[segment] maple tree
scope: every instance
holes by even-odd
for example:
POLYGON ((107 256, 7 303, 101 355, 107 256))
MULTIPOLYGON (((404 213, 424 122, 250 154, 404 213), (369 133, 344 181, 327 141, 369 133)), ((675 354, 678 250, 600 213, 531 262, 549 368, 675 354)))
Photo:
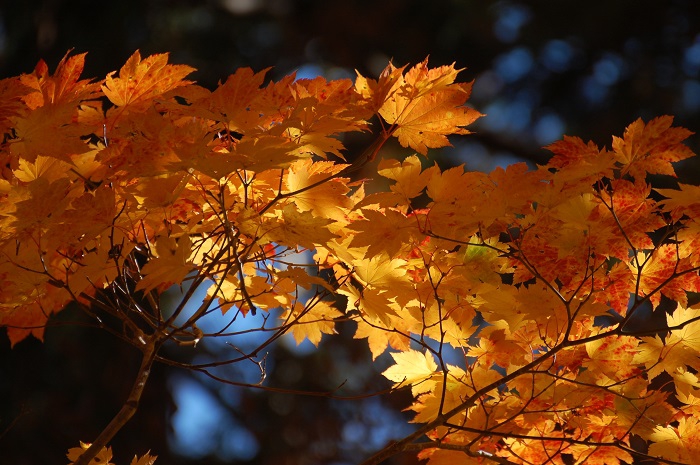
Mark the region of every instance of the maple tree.
MULTIPOLYGON (((672 164, 694 155, 683 143, 691 132, 673 125, 670 115, 633 123, 607 149, 571 136, 547 147, 554 154, 548 164, 531 170, 523 163, 485 173, 428 166, 422 157, 431 149, 450 145, 447 136, 463 134, 481 114, 467 105, 472 83, 458 83, 455 65, 428 68, 427 60, 409 68, 389 65, 377 79, 298 79, 293 75, 266 84, 265 73, 241 68, 212 92, 185 79, 194 69, 168 63, 166 54, 142 58, 137 51, 118 72, 98 81, 81 79, 85 55, 66 56, 52 74, 41 61, 32 73, 0 81, 1 176, 0 183, 0 321, 13 345, 31 335, 41 340, 50 317, 71 302, 80 306, 93 322, 142 351, 142 362, 127 400, 97 439, 70 450, 67 459, 77 465, 111 461, 109 442, 134 414, 154 362, 180 365, 215 377, 210 365, 183 364, 162 354, 166 343, 195 347, 200 340, 237 333, 241 318, 264 317, 257 332, 266 337, 257 348, 218 363, 257 362, 265 390, 261 351, 285 334, 317 344, 340 324, 354 324, 356 338, 366 340, 374 360, 389 350, 394 363, 383 373, 396 389, 411 389, 416 430, 364 461, 376 465, 396 453, 411 451, 429 463, 614 464, 649 458, 661 463, 691 463, 700 449, 700 309, 699 301, 700 186, 680 184, 677 189, 653 189, 650 175, 676 176, 672 164), (391 183, 389 190, 369 194, 352 175, 379 157, 377 174, 391 183), (376 132, 375 142, 351 162, 345 160, 344 132, 376 132), (227 327, 208 334, 196 324, 212 312, 230 317, 227 327), (381 148, 393 136, 408 152, 402 160, 381 159, 381 148), (648 309, 666 312, 666 325, 639 327, 638 316, 648 309), (163 297, 172 286, 180 286, 175 306, 165 305, 163 297)), ((156 458, 148 453, 133 460, 132 465, 152 464, 156 458)))

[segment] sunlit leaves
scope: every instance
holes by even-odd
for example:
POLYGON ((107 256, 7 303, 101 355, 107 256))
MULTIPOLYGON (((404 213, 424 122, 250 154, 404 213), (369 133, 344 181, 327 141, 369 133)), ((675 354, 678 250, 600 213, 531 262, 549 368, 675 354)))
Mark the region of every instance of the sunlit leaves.
MULTIPOLYGON (((53 75, 42 61, 31 74, 0 81, 0 295, 0 321, 13 345, 30 335, 42 338, 48 318, 72 301, 82 304, 96 325, 119 321, 109 329, 142 349, 143 340, 194 346, 202 338, 258 332, 270 337, 259 349, 237 359, 259 364, 262 351, 285 332, 317 346, 344 325, 352 325, 355 338, 366 341, 373 360, 392 348, 393 363, 383 373, 396 389, 410 386, 414 400, 410 406, 426 442, 420 456, 433 465, 453 460, 469 463, 496 456, 511 463, 629 463, 633 446, 670 461, 692 461, 697 452, 700 342, 697 305, 700 234, 698 188, 690 183, 654 191, 652 175, 675 175, 672 163, 694 155, 682 142, 691 132, 674 126, 670 116, 632 123, 608 149, 572 136, 550 145, 552 160, 533 170, 523 162, 482 174, 457 165, 444 170, 415 155, 381 160, 376 170, 389 187, 374 193, 354 176, 372 160, 391 136, 420 155, 449 144, 448 136, 465 134, 480 114, 466 105, 472 83, 459 83, 454 65, 429 68, 426 60, 412 67, 387 66, 376 81, 359 75, 356 80, 298 79, 293 75, 266 84, 266 73, 241 68, 211 92, 185 79, 194 69, 169 63, 167 53, 143 58, 137 51, 117 73, 97 82, 81 79, 85 55, 64 56, 53 75), (344 132, 374 131, 376 138, 359 156, 346 156, 344 132), (196 322, 214 312, 226 320, 224 327, 206 335, 196 322), (641 321, 646 311, 667 309, 666 325, 641 321), (165 312, 165 291, 175 285, 182 300, 165 312), (239 328, 239 317, 263 322, 254 330, 239 328), (204 296, 192 310, 193 295, 204 296)), ((131 465, 151 465, 154 458, 146 454, 131 465)), ((111 460, 106 448, 99 460, 111 460)))

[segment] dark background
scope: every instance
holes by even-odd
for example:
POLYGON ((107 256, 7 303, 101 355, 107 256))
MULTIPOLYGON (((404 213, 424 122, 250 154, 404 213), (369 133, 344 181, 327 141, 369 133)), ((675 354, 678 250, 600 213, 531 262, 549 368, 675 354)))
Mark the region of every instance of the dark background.
MULTIPOLYGON (((605 146, 633 120, 673 113, 677 124, 696 131, 700 126, 700 3, 693 0, 649 1, 532 1, 228 0, 176 1, 6 0, 0 4, 0 78, 31 71, 40 57, 53 69, 67 51, 88 52, 85 76, 99 78, 120 67, 137 48, 145 55, 170 51, 170 61, 197 67, 193 78, 210 89, 239 67, 248 66, 258 70, 271 66, 274 80, 297 69, 302 76, 353 77, 355 68, 365 75, 376 76, 391 58, 397 66, 420 61, 429 55, 432 67, 455 62, 465 80, 477 79, 471 104, 488 116, 474 126, 477 134, 454 141, 456 148, 430 154, 444 165, 466 163, 471 169, 485 169, 523 159, 532 164, 546 162, 547 152, 539 148, 569 133, 605 146)), ((357 463, 388 441, 409 432, 405 416, 394 412, 408 405, 409 398, 402 394, 349 401, 268 393, 211 383, 186 371, 159 365, 154 371, 139 413, 113 442, 119 465, 151 449, 163 464, 280 464, 357 463)), ((138 364, 138 354, 106 333, 80 324, 80 313, 66 309, 47 331, 45 344, 27 339, 11 351, 4 335, 0 335, 0 462, 18 465, 66 463, 60 459, 67 449, 95 437, 122 404, 138 364)), ((363 343, 352 340, 353 327, 346 327, 339 337, 326 339, 318 352, 281 343, 268 354, 268 385, 326 392, 351 379, 341 392, 346 395, 371 393, 389 386, 379 374, 389 361, 382 359, 374 366, 363 343)), ((698 163, 686 162, 679 170, 683 182, 698 178, 698 163)), ((255 373, 243 366, 230 368, 231 379, 254 379, 255 373)), ((215 344, 204 347, 199 357, 214 356, 225 348, 215 344)), ((393 460, 395 464, 417 463, 410 454, 393 460)), ((698 137, 688 143, 697 151, 698 137)))

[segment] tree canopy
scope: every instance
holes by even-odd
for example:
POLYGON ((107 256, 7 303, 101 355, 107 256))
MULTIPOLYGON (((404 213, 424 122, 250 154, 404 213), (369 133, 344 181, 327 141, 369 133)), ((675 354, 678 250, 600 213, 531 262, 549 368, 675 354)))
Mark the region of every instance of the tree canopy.
MULTIPOLYGON (((349 327, 375 360, 389 353, 392 361, 382 373, 394 390, 410 393, 413 430, 359 463, 377 464, 399 453, 412 453, 430 463, 628 463, 649 458, 665 463, 690 463, 697 452, 698 344, 695 338, 699 318, 698 185, 681 183, 671 188, 654 186, 655 177, 675 178, 674 164, 695 156, 684 143, 692 132, 674 125, 671 115, 634 121, 606 147, 568 136, 548 146, 550 161, 532 168, 521 162, 486 173, 456 167, 444 169, 424 159, 428 151, 451 145, 448 136, 471 134, 468 128, 483 115, 468 105, 473 83, 460 81, 454 65, 430 67, 427 61, 398 67, 390 63, 375 80, 358 73, 356 79, 266 79, 266 72, 240 68, 212 91, 187 79, 193 67, 169 63, 167 53, 143 57, 136 51, 119 70, 98 81, 81 78, 86 54, 66 55, 53 72, 41 60, 32 73, 0 81, 0 129, 2 133, 0 319, 13 346, 31 335, 41 340, 54 315, 70 304, 81 308, 86 324, 107 332, 140 353, 140 362, 120 410, 91 443, 68 451, 69 460, 78 465, 111 460, 110 443, 138 410, 152 369, 163 363, 199 372, 223 384, 289 394, 344 399, 343 385, 327 391, 298 391, 269 384, 265 351, 286 333, 316 345, 349 327), (230 337, 228 355, 203 362, 192 356, 214 339, 230 337), (355 132, 373 136, 362 153, 347 156, 344 140, 355 132), (259 380, 242 380, 225 369, 244 363, 257 367, 259 380), (370 169, 385 182, 384 189, 354 175, 370 169), (260 337, 251 348, 230 341, 252 334, 260 337), (224 316, 214 330, 202 324, 214 314, 224 316), (384 150, 395 139, 402 149, 384 150)), ((140 451, 133 464, 153 463, 153 455, 140 451)))

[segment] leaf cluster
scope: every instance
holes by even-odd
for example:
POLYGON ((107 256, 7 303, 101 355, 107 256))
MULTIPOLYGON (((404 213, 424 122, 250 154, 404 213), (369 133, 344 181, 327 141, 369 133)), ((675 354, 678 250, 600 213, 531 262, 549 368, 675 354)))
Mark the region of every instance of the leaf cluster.
POLYGON ((485 173, 429 166, 417 155, 381 160, 376 173, 390 184, 388 190, 366 195, 364 183, 351 176, 379 155, 389 137, 420 154, 449 145, 448 135, 468 134, 466 127, 482 115, 467 105, 472 83, 458 83, 455 66, 387 67, 376 81, 359 75, 355 80, 296 79, 294 75, 266 84, 265 73, 242 68, 211 92, 185 79, 194 69, 167 63, 167 54, 141 58, 137 51, 120 70, 97 82, 80 79, 85 55, 65 56, 53 74, 40 62, 33 73, 0 81, 1 176, 0 181, 0 320, 14 345, 30 334, 41 339, 50 316, 72 302, 80 303, 93 321, 143 351, 142 366, 124 408, 86 452, 70 452, 78 465, 108 450, 102 448, 134 412, 153 361, 178 364, 159 355, 163 344, 197 345, 201 339, 237 334, 240 318, 260 318, 265 341, 255 349, 211 365, 187 365, 215 377, 210 368, 236 362, 256 363, 265 379, 263 349, 287 332, 317 344, 340 323, 353 322, 357 339, 365 339, 374 359, 391 349, 394 364, 383 373, 398 389, 411 388, 417 430, 366 461, 373 465, 398 452, 415 451, 430 463, 614 464, 652 457, 664 463, 691 463, 698 452, 700 309, 691 298, 699 292, 700 186, 653 189, 650 175, 675 176, 673 164, 694 155, 682 142, 691 132, 674 126, 670 116, 632 123, 607 149, 571 136, 548 147, 553 154, 548 164, 531 169, 521 163, 485 173), (374 132, 376 139, 352 164, 346 161, 342 135, 356 131, 374 132), (639 329, 636 320, 647 306, 658 311, 663 300, 674 302, 665 326, 639 329), (211 312, 224 313, 230 321, 218 331, 205 333, 196 324, 211 312), (174 285, 182 288, 174 308, 166 308, 163 296, 174 285))

